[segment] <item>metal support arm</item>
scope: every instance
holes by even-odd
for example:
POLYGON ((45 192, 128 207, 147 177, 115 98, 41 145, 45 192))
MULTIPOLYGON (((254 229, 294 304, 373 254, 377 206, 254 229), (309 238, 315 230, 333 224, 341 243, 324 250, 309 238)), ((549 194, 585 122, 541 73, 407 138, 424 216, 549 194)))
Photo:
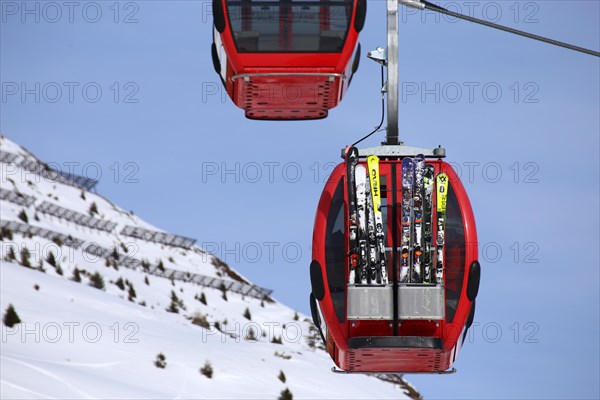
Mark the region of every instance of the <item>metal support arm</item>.
POLYGON ((398 0, 387 0, 387 73, 388 77, 387 88, 387 125, 386 144, 391 145, 400 145, 398 135, 398 106, 399 96, 398 89, 399 77, 398 54, 398 0))

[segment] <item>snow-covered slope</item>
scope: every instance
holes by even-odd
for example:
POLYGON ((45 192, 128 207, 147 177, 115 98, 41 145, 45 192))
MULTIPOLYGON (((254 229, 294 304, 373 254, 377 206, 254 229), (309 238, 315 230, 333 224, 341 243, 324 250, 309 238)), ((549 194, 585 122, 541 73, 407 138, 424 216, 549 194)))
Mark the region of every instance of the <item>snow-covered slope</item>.
POLYGON ((279 303, 217 259, 197 247, 181 248, 139 239, 121 234, 123 227, 129 226, 158 231, 156 227, 121 209, 97 194, 35 174, 23 168, 23 161, 37 161, 33 155, 2 136, 0 142, 2 199, 0 205, 3 228, 1 233, 0 306, 3 314, 12 304, 22 322, 11 327, 2 324, 0 394, 3 399, 18 398, 278 398, 286 388, 297 398, 405 398, 406 388, 364 375, 339 375, 329 372, 332 364, 308 318, 279 303), (109 232, 82 226, 79 213, 116 225, 109 232), (40 211, 44 201, 75 212, 70 218, 59 218, 40 211), (65 244, 55 233, 82 240, 79 246, 65 244), (111 252, 100 257, 88 251, 91 244, 111 252), (93 275, 102 277, 104 288, 92 287, 93 275), (154 366, 159 353, 165 356, 166 368, 154 366), (208 364, 213 368, 212 378, 199 371, 208 364), (33 227, 45 228, 45 236, 33 227), (189 274, 173 275, 173 271, 183 271, 189 274))

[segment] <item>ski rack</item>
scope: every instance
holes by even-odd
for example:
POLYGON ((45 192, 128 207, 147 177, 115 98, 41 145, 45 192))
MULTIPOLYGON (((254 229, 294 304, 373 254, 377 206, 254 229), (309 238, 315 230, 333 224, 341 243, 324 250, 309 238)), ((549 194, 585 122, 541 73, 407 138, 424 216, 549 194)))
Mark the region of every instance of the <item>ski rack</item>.
MULTIPOLYGON (((402 145, 385 145, 360 149, 359 150, 359 157, 367 157, 373 155, 386 158, 396 158, 413 157, 418 155, 422 155, 426 158, 435 158, 440 159, 446 157, 446 149, 440 146, 433 149, 426 149, 402 145)), ((345 154, 346 148, 341 150, 342 158, 345 158, 345 154)))

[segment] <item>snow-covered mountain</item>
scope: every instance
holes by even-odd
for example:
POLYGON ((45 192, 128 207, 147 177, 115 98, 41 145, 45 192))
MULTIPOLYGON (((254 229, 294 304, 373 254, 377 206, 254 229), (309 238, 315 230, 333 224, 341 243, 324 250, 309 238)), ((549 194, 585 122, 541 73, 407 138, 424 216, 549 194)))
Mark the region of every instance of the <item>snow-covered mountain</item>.
POLYGON ((292 398, 414 398, 420 396, 400 378, 391 376, 340 375, 329 372, 332 364, 310 319, 274 300, 268 290, 258 287, 217 258, 194 246, 192 240, 164 232, 81 186, 93 183, 53 171, 20 146, 4 137, 0 137, 1 191, 0 305, 3 317, 0 362, 0 398, 292 398), (6 311, 13 308, 21 322, 14 324, 6 311))

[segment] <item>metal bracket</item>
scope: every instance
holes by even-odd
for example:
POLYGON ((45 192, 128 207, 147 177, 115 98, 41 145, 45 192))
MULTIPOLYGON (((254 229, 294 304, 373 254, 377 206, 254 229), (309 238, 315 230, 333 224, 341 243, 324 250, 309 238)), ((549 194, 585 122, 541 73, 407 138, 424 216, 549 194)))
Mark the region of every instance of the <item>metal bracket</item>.
POLYGON ((414 8, 422 10, 425 9, 425 4, 421 2, 418 0, 398 0, 398 3, 405 6, 410 8, 414 8))
POLYGON ((383 48, 379 47, 375 48, 377 49, 368 52, 367 57, 376 62, 384 66, 387 66, 387 50, 383 48))
MULTIPOLYGON (((446 149, 440 146, 433 149, 427 149, 408 146, 401 144, 399 145, 386 145, 359 149, 359 157, 365 158, 371 155, 375 155, 379 157, 394 158, 415 157, 413 156, 422 155, 426 158, 446 158, 446 149)), ((342 157, 344 159, 345 149, 342 149, 342 157)))

